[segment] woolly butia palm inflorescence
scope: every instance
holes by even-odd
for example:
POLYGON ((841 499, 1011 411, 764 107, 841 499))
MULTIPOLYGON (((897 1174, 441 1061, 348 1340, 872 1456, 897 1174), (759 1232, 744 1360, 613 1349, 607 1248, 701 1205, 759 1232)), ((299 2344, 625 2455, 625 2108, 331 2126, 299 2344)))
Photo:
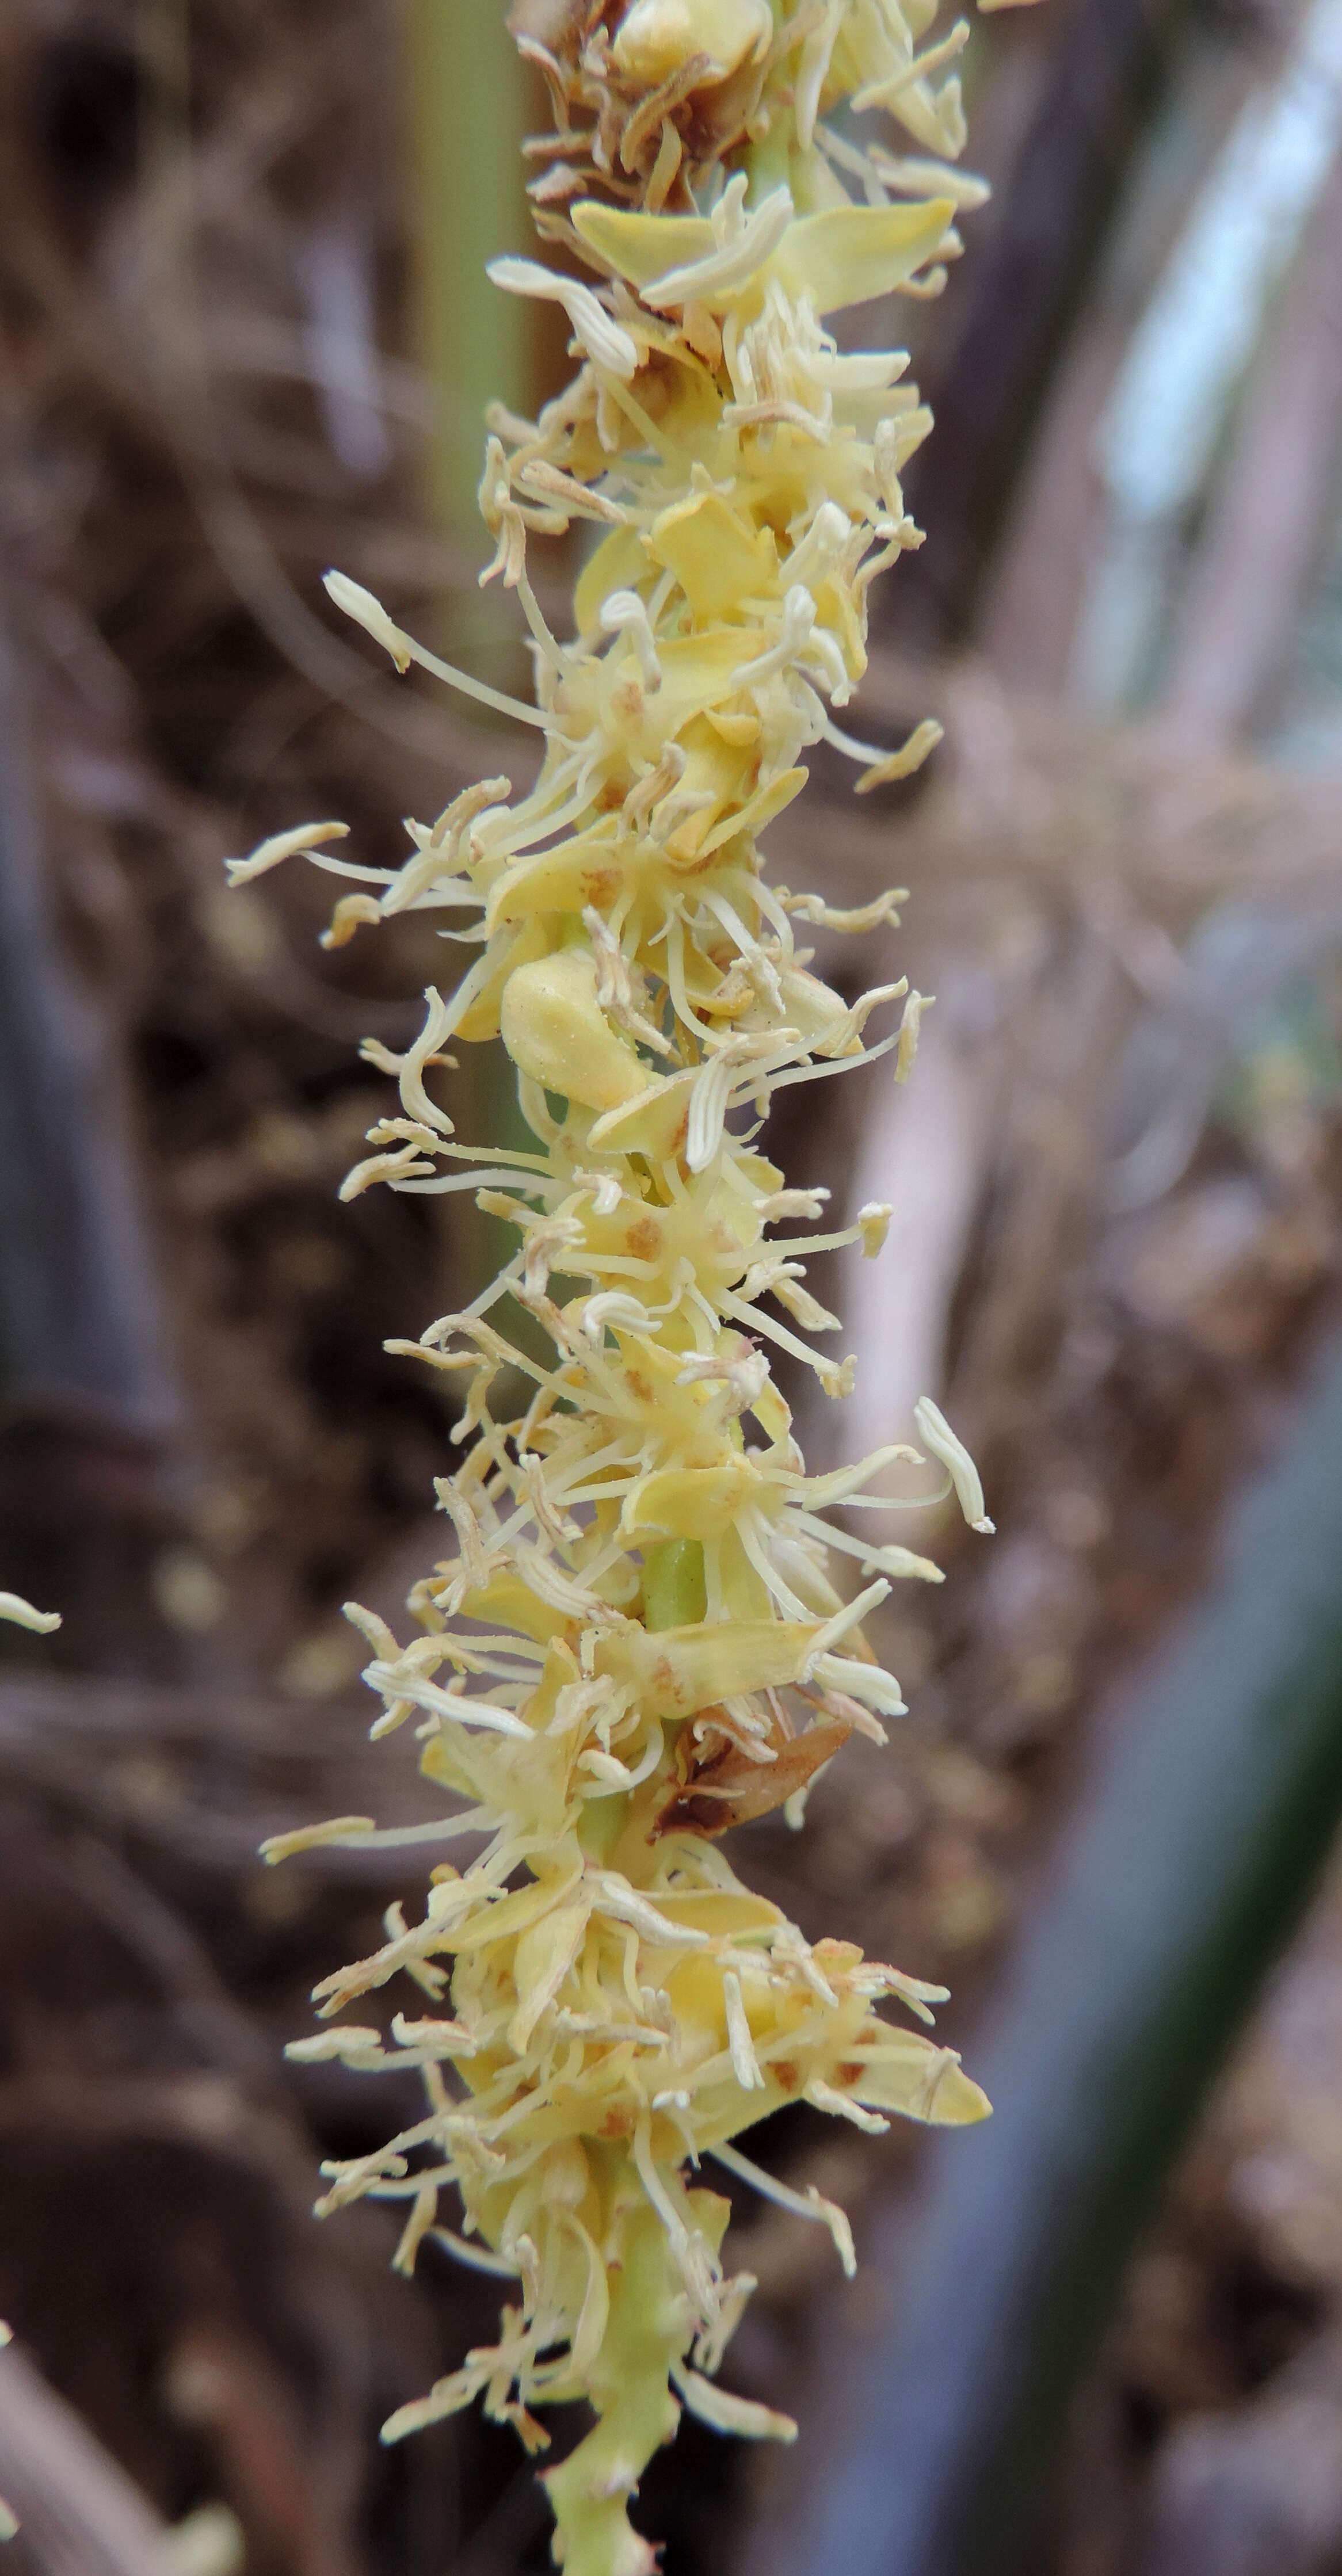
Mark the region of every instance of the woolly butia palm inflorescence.
MULTIPOLYGON (((515 2284, 498 2337, 385 2428, 392 2439, 480 2398, 537 2452, 548 2444, 537 2408, 585 2397, 596 2425, 547 2480, 566 2576, 639 2576, 657 2563, 625 2508, 684 2405, 725 2431, 790 2438, 790 2422, 720 2390, 714 2376, 752 2282, 722 2269, 727 2203, 697 2179, 706 2157, 827 2227, 852 2268, 843 2213, 768 2179, 732 2143, 759 2118, 798 2099, 877 2131, 889 2112, 936 2123, 976 2121, 988 2107, 951 2052, 877 2009, 887 1998, 923 2024, 941 1993, 796 1927, 737 1880, 718 1842, 727 1826, 782 1806, 797 1824, 810 1782, 855 1728, 878 1741, 903 1704, 860 1624, 897 1579, 938 1579, 925 1559, 829 1527, 826 1511, 860 1505, 896 1447, 832 1475, 808 1477, 768 1360, 781 1347, 841 1395, 853 1377, 805 1339, 837 1324, 803 1286, 804 1256, 842 1244, 879 1252, 889 1209, 822 1233, 824 1192, 789 1189, 756 1142, 776 1091, 914 1051, 920 998, 886 985, 849 1006, 811 972, 795 924, 860 933, 894 917, 894 896, 848 914, 763 882, 757 836, 806 784, 805 750, 824 741, 857 761, 858 791, 913 771, 938 739, 926 724, 893 756, 863 746, 836 722, 864 673, 869 584, 920 539, 904 508, 900 471, 931 425, 897 353, 840 354, 828 318, 879 294, 937 292, 980 184, 961 177, 960 24, 936 40, 931 0, 518 0, 513 27, 550 86, 557 130, 531 143, 539 221, 574 255, 568 272, 509 257, 491 270, 499 289, 563 304, 579 369, 537 422, 492 414, 480 498, 497 576, 515 593, 535 643, 536 705, 506 700, 426 653, 354 582, 329 575, 331 596, 405 667, 413 659, 542 732, 545 756, 529 794, 492 777, 422 827, 396 874, 333 856, 334 824, 282 835, 232 871, 241 880, 300 848, 347 881, 326 940, 406 909, 441 911, 475 960, 402 1058, 368 1047, 400 1092, 345 1190, 468 1191, 515 1230, 517 1249, 483 1296, 403 1348, 462 1387, 461 1464, 437 1489, 456 1547, 410 1594, 411 1643, 356 1606, 384 1734, 415 1720, 427 1779, 457 1803, 408 1838, 475 1841, 469 1867, 436 1866, 418 1919, 391 1909, 385 1946, 317 1989, 327 2017, 396 1982, 411 1994, 385 2030, 340 2019, 292 2054, 422 2074, 425 2116, 373 2155, 328 2168, 327 2211, 365 2195, 404 2204, 403 2271, 426 2236, 515 2284), (503 1035, 532 1149, 462 1143, 442 1103, 445 1048, 503 1035), (590 528, 568 643, 551 634, 527 576, 528 539, 590 528), (553 1356, 540 1362, 499 1328, 510 1298, 540 1323, 553 1356), (838 108, 887 110, 902 149, 871 138, 838 108), (520 1419, 490 1409, 519 1370, 531 1391, 520 1419), (832 1581, 832 1548, 857 1561, 855 1593, 832 1581)), ((988 1528, 975 1470, 934 1405, 922 1404, 919 1436, 974 1525, 988 1528)), ((363 1831, 345 1818, 270 1850, 363 1831)))

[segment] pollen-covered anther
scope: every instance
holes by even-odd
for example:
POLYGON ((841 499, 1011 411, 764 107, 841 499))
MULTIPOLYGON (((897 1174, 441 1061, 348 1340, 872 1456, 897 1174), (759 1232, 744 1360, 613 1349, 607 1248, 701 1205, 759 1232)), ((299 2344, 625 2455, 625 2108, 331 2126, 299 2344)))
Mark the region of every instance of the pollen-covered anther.
POLYGON ((329 843, 348 837, 349 826, 338 820, 301 826, 272 835, 245 858, 225 860, 225 866, 230 887, 245 884, 280 864, 291 855, 314 852, 329 843))
POLYGON ((607 1330, 620 1329, 636 1333, 650 1331, 653 1320, 644 1306, 628 1292, 606 1291, 586 1301, 580 1309, 581 1329, 586 1340, 595 1347, 603 1346, 607 1330))
POLYGON ((869 1202, 859 1209, 855 1222, 861 1235, 864 1258, 876 1258, 885 1246, 893 1213, 893 1207, 887 1203, 869 1202))
POLYGON ((756 1212, 761 1222, 770 1223, 793 1217, 818 1220, 832 1195, 828 1188, 821 1186, 813 1189, 784 1189, 770 1193, 756 1202, 756 1212))
POLYGON ((814 1364, 816 1373, 823 1392, 833 1400, 845 1400, 854 1393, 856 1386, 856 1355, 849 1355, 839 1364, 817 1358, 814 1364))
POLYGON ((626 795, 622 818, 629 831, 637 832, 646 828, 649 816, 680 782, 687 764, 687 754, 677 742, 671 742, 664 747, 659 762, 637 779, 626 795))
POLYGON ((604 308, 595 292, 581 283, 524 258, 504 257, 489 263, 487 273, 494 284, 505 291, 563 305, 578 341, 590 358, 622 381, 631 381, 638 367, 638 345, 604 308))
POLYGON ((747 286, 785 236, 794 211, 787 187, 775 188, 749 215, 744 212, 747 184, 744 173, 737 173, 728 183, 711 216, 713 246, 698 257, 649 281, 642 291, 647 304, 659 311, 701 302, 714 310, 727 306, 737 292, 747 286))
POLYGON ((319 946, 328 951, 345 946, 355 935, 360 926, 376 924, 382 917, 380 904, 369 895, 351 894, 339 899, 334 908, 331 921, 326 930, 319 935, 319 946))
POLYGON ((896 1081, 902 1083, 907 1080, 912 1068, 919 1040, 922 1016, 932 1005, 934 997, 911 992, 905 1005, 900 1027, 896 1063, 896 1081))
POLYGON ((987 1515, 982 1483, 972 1457, 931 1398, 923 1397, 915 1407, 915 1422, 920 1436, 929 1450, 946 1468, 965 1519, 976 1533, 994 1535, 995 1525, 987 1515))
POLYGON ((7 1591, 0 1593, 0 1620, 16 1625, 36 1633, 52 1633, 62 1625, 62 1613, 40 1611, 22 1596, 7 1591))
POLYGON ((664 1057, 675 1060, 675 1046, 639 1006, 645 995, 636 997, 631 969, 616 937, 593 906, 584 907, 582 919, 589 936, 597 967, 596 997, 599 1007, 609 1015, 625 1033, 664 1057))
POLYGON ((651 695, 661 689, 663 675, 655 638, 646 605, 635 591, 619 590, 610 594, 601 605, 600 620, 603 631, 611 635, 629 635, 638 660, 644 688, 651 695))
POLYGON ((767 1360, 762 1352, 742 1337, 731 1336, 720 1352, 689 1359, 679 1371, 675 1382, 679 1386, 717 1382, 723 1384, 730 1394, 734 1412, 747 1412, 763 1394, 770 1376, 767 1360))

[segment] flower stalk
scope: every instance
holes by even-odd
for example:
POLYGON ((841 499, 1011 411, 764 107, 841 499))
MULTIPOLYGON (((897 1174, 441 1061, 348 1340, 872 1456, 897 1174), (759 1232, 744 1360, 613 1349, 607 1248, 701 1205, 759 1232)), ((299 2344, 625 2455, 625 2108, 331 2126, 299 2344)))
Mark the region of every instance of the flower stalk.
MULTIPOLYGON (((421 826, 400 870, 375 870, 330 849, 334 825, 281 836, 233 873, 253 874, 296 849, 344 881, 327 941, 406 909, 432 911, 472 957, 451 997, 430 989, 422 1033, 403 1055, 366 1047, 400 1092, 344 1189, 466 1194, 513 1229, 516 1250, 473 1305, 396 1348, 460 1389, 459 1464, 437 1489, 454 1544, 411 1592, 409 1643, 355 1604, 383 1735, 414 1724, 426 1778, 455 1803, 394 1840, 472 1848, 433 1867, 422 1913, 388 1912, 385 1944, 316 1989, 327 2028, 291 2053, 421 2073, 425 2116, 374 2154, 328 2167, 323 2212, 366 2196, 400 2205, 402 2271, 426 2240, 513 2283, 498 2338, 387 2425, 390 2440, 480 2400, 538 2453, 549 2441, 538 2409, 586 2397, 596 2425, 547 2481, 566 2576, 645 2576, 657 2560, 626 2514, 646 2464, 686 2406, 721 2430, 790 2440, 794 2425, 716 2384, 724 2348, 753 2284, 722 2265, 728 2202, 698 2178, 706 2158, 828 2229, 848 2270, 854 2253, 842 2211, 773 2181, 733 2141, 796 2099, 878 2132, 891 2114, 946 2125, 978 2120, 988 2106, 951 2051, 877 2009, 887 1999, 923 2026, 942 1994, 832 1938, 814 1943, 736 1877, 720 1846, 729 1826, 780 1808, 799 1825, 810 1785, 855 1730, 879 1741, 904 1702, 862 1629, 894 1582, 941 1579, 926 1557, 834 1527, 827 1514, 889 1508, 872 1486, 895 1457, 930 1466, 927 1502, 955 1491, 974 1526, 990 1529, 973 1465, 934 1405, 919 1410, 924 1453, 894 1444, 833 1475, 808 1476, 770 1360, 782 1350, 840 1397, 854 1372, 812 1346, 839 1325, 803 1284, 808 1255, 842 1246, 877 1255, 890 1210, 827 1229, 824 1191, 790 1188, 757 1141, 776 1092, 876 1064, 907 1074, 923 999, 896 982, 847 1002, 814 974, 797 923, 861 934, 897 917, 897 895, 847 914, 763 880, 758 836, 806 785, 805 752, 823 740, 856 762, 858 793, 915 770, 939 738, 930 724, 890 754, 836 724, 863 676, 870 582, 918 543, 899 474, 931 425, 898 352, 841 351, 830 317, 877 295, 937 293, 981 184, 961 176, 960 25, 937 37, 935 0, 524 0, 510 23, 550 87, 556 130, 529 143, 537 221, 569 262, 495 261, 497 289, 564 305, 578 370, 534 424, 494 406, 479 501, 495 552, 482 578, 514 593, 533 640, 535 705, 508 700, 430 655, 343 575, 327 587, 404 671, 412 660, 543 735, 540 775, 524 795, 491 777, 421 826), (445 1105, 451 1048, 503 1036, 532 1144, 526 1151, 461 1140, 445 1105), (548 627, 528 577, 529 544, 577 525, 590 532, 567 641, 548 627), (509 1295, 542 1325, 550 1358, 516 1348, 499 1321, 509 1295), (375 2024, 341 2017, 387 1990, 398 2009, 375 2024), (530 1386, 524 1412, 500 1418, 517 1371, 530 1386)), ((269 1848, 374 1834, 368 1819, 338 1819, 269 1848)))

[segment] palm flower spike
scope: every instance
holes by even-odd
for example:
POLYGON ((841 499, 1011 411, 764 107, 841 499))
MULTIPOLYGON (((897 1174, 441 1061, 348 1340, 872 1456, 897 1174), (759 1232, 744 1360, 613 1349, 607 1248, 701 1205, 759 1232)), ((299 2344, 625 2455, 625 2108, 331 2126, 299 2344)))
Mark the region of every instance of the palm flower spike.
MULTIPOLYGON (((300 849, 344 881, 327 942, 405 909, 438 911, 474 958, 450 999, 430 989, 422 1033, 403 1055, 365 1048, 400 1090, 343 1191, 469 1192, 516 1231, 516 1250, 482 1296, 398 1349, 461 1385, 460 1464, 436 1488, 454 1545, 410 1593, 411 1642, 356 1605, 382 1736, 414 1721, 425 1775, 453 1804, 382 1841, 474 1850, 432 1868, 422 1909, 388 1912, 384 1946, 317 1987, 325 2029, 290 2054, 421 2073, 425 2115, 373 2154, 327 2166, 323 2213, 365 2196, 404 2208, 396 2266, 409 2273, 424 2239, 512 2284, 499 2335, 384 2428, 392 2440, 479 2399, 543 2453, 541 2408, 586 2398, 595 2426, 546 2479, 565 2576, 648 2576, 657 2555, 627 2519, 642 2470, 686 2407, 723 2431, 791 2440, 791 2421, 719 2388, 717 2367, 753 2284, 720 2258, 729 2204, 701 2178, 705 2159, 830 2231, 846 2270, 855 2258, 842 2211, 765 2175, 735 2143, 753 2123, 798 2098, 874 2132, 893 2114, 942 2125, 977 2121, 988 2107, 951 2052, 878 2008, 886 1998, 924 2025, 943 1992, 799 1929, 737 1879, 720 1846, 728 1826, 780 1807, 799 1825, 809 1785, 854 1729, 880 1742, 904 1703, 861 1628, 894 1581, 940 1579, 927 1559, 829 1526, 829 1508, 859 1509, 897 1446, 832 1475, 808 1476, 769 1363, 781 1348, 843 1395, 853 1366, 817 1356, 808 1337, 838 1328, 802 1283, 807 1252, 882 1245, 888 1208, 823 1233, 825 1191, 790 1189, 756 1143, 775 1092, 889 1058, 907 1073, 922 1000, 895 983, 848 1004, 811 973, 794 924, 860 932, 895 917, 895 895, 848 914, 763 882, 757 836, 806 784, 805 749, 824 740, 856 761, 858 792, 916 769, 939 736, 927 723, 894 755, 867 748, 836 721, 863 676, 869 583, 917 543, 899 473, 932 424, 895 353, 840 354, 828 317, 876 295, 936 293, 981 184, 960 175, 962 22, 937 36, 932 0, 518 0, 513 29, 551 89, 556 131, 528 145, 539 223, 572 254, 566 271, 511 257, 492 266, 499 289, 564 305, 578 372, 535 423, 492 412, 479 502, 495 551, 484 575, 514 591, 533 638, 537 703, 509 700, 427 653, 355 582, 331 573, 329 592, 405 668, 414 660, 543 734, 540 776, 519 800, 500 776, 460 794, 390 872, 333 853, 334 823, 282 834, 231 871, 242 880, 300 849), (532 1149, 461 1143, 442 1101, 446 1048, 503 1035, 532 1149), (552 635, 527 576, 529 540, 589 528, 569 643, 552 635), (544 1327, 546 1362, 508 1337, 508 1298, 544 1327), (398 2009, 376 2026, 344 2015, 388 1986, 398 2009), (531 1392, 519 1419, 491 1409, 520 1372, 531 1392), (877 139, 836 109, 885 111, 877 139), (855 1560, 856 1589, 835 1584, 830 1551, 855 1560)), ((916 1414, 923 1449, 975 1528, 990 1529, 973 1463, 929 1401, 916 1414)), ((268 1856, 375 1831, 348 1817, 268 1845, 268 1856)))

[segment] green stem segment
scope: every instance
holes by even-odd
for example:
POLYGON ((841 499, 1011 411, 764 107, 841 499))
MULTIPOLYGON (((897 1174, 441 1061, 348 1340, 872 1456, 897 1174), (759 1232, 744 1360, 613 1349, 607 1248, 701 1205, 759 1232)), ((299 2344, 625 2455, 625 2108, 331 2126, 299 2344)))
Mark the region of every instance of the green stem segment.
POLYGON ((698 1541, 680 1539, 644 1551, 643 1594, 644 1626, 651 1632, 660 1632, 673 1627, 702 1623, 707 1613, 703 1549, 698 1541))
POLYGON ((435 499, 446 524, 478 544, 477 488, 481 470, 483 413, 493 399, 525 411, 530 375, 528 310, 519 299, 498 293, 488 281, 485 264, 503 248, 523 245, 529 229, 519 156, 523 120, 520 76, 503 8, 488 0, 410 0, 407 19, 408 119, 412 138, 420 352, 442 406, 442 434, 435 461, 435 499))
MULTIPOLYGON (((556 2521, 555 2555, 566 2576, 655 2576, 656 2554, 629 2524, 626 2508, 651 2457, 675 2436, 681 2407, 668 2388, 668 2372, 685 2351, 687 2304, 668 2260, 667 2237, 657 2213, 645 2208, 626 2213, 621 2264, 611 2274, 610 2320, 602 2350, 601 2375, 591 2393, 599 2421, 566 2461, 544 2477, 556 2521)), ((725 2222, 727 2204, 719 2202, 718 2236, 725 2222)), ((713 2205, 710 2194, 693 2196, 713 2205)))

